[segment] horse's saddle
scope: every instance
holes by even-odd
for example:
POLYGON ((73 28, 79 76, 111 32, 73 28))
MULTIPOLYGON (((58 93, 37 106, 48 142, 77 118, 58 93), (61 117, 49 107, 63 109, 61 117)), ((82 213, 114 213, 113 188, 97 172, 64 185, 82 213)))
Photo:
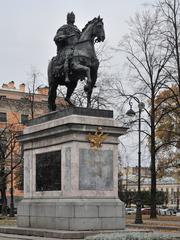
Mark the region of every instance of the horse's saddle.
POLYGON ((90 58, 84 55, 79 53, 79 55, 75 55, 72 53, 74 53, 71 49, 71 52, 65 53, 65 51, 52 58, 52 75, 55 77, 59 77, 63 75, 64 75, 64 70, 65 64, 67 69, 68 67, 68 71, 71 72, 72 68, 72 64, 74 64, 74 62, 78 62, 78 64, 82 64, 82 65, 90 67, 95 66, 99 66, 99 62, 97 58, 96 57, 90 58), (72 60, 73 58, 73 62, 72 60), (65 63, 66 61, 66 65, 65 63))

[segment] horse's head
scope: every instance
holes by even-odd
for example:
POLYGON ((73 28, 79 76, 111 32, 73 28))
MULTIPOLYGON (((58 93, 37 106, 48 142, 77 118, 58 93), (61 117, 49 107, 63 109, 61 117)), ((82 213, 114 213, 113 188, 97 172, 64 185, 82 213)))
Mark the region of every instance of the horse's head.
POLYGON ((98 18, 94 18, 94 19, 88 22, 82 30, 81 40, 92 40, 92 39, 96 41, 94 42, 100 42, 105 40, 105 36, 103 20, 100 16, 98 18))
POLYGON ((100 18, 100 15, 99 17, 95 19, 92 33, 95 40, 95 42, 101 42, 102 40, 102 43, 105 39, 105 34, 103 20, 104 19, 100 18))

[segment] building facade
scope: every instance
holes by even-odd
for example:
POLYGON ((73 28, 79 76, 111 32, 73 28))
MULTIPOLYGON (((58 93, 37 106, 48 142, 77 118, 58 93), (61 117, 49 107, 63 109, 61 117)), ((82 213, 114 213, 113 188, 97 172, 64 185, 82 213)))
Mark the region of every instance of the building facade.
MULTIPOLYGON (((4 132, 6 132, 6 142, 11 141, 6 151, 10 151, 5 160, 4 166, 2 168, 2 159, 1 161, 0 174, 4 174, 10 172, 13 172, 13 177, 10 173, 7 178, 6 194, 9 199, 11 192, 11 188, 13 185, 13 191, 15 198, 15 200, 22 197, 23 193, 22 184, 17 184, 18 180, 19 181, 23 181, 23 165, 22 163, 18 164, 22 157, 20 145, 16 140, 16 136, 21 133, 26 126, 27 121, 38 116, 48 113, 48 87, 42 87, 37 89, 36 93, 26 91, 26 87, 24 83, 20 84, 17 89, 13 81, 7 84, 3 84, 0 90, 0 138, 2 138, 4 132), (20 180, 20 175, 22 179, 20 180)), ((63 99, 58 97, 56 101, 57 101, 57 106, 61 107, 65 105, 63 99)))
MULTIPOLYGON (((166 201, 164 205, 171 208, 179 208, 180 194, 180 185, 179 178, 175 175, 170 177, 157 178, 157 191, 162 191, 167 194, 166 195, 166 201)), ((137 192, 138 190, 138 167, 123 167, 121 173, 121 177, 120 177, 122 182, 121 185, 122 185, 122 189, 128 191, 137 192)), ((141 172, 141 191, 151 191, 151 183, 150 168, 146 167, 142 167, 141 172)))

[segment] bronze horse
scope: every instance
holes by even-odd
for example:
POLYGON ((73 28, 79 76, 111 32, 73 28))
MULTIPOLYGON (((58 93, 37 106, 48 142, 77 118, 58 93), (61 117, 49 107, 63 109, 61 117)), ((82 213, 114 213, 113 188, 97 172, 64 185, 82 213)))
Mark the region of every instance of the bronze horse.
POLYGON ((87 93, 87 107, 91 107, 91 99, 92 91, 97 79, 97 73, 99 65, 99 62, 96 56, 95 50, 94 46, 95 42, 99 42, 104 41, 105 37, 104 27, 103 24, 103 20, 99 17, 88 22, 83 29, 81 36, 78 42, 75 46, 71 59, 69 61, 70 70, 69 73, 69 78, 70 82, 68 83, 65 82, 65 76, 63 68, 58 76, 53 75, 53 60, 50 61, 48 68, 49 95, 48 99, 48 103, 49 111, 56 111, 56 106, 55 102, 56 98, 56 92, 58 85, 64 85, 67 87, 67 91, 65 99, 67 102, 71 104, 70 98, 77 85, 78 81, 86 78, 87 80, 83 90, 87 93))

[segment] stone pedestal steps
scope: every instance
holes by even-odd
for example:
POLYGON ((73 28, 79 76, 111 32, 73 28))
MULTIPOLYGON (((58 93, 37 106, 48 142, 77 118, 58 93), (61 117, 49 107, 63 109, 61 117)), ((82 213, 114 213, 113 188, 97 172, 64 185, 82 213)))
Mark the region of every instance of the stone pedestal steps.
MULTIPOLYGON (((129 230, 118 230, 110 231, 102 230, 104 231, 99 230, 93 231, 72 231, 52 230, 42 229, 30 228, 12 227, 0 227, 0 233, 17 235, 24 236, 44 237, 46 238, 65 239, 83 239, 88 236, 92 235, 96 235, 100 233, 115 233, 120 232, 124 233, 125 232, 129 232, 129 230)), ((137 232, 137 230, 130 230, 132 234, 132 232, 137 232)), ((146 230, 146 232, 152 232, 148 230, 149 231, 146 230)), ((143 231, 144 233, 144 229, 139 231, 143 231)))

